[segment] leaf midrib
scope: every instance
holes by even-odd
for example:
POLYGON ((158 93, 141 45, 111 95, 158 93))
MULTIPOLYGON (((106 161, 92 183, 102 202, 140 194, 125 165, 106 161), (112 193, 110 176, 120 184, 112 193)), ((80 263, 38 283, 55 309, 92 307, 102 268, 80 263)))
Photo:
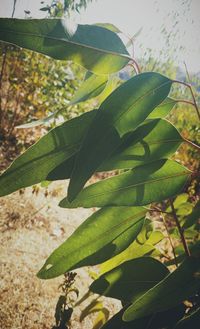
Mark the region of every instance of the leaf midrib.
MULTIPOLYGON (((172 177, 177 177, 187 175, 189 176, 189 172, 182 172, 182 173, 170 175, 170 176, 161 177, 159 178, 146 181, 145 181, 141 183, 134 184, 117 189, 113 190, 109 190, 103 193, 94 194, 87 196, 87 199, 91 199, 95 197, 100 196, 111 193, 116 193, 116 192, 125 190, 134 188, 135 187, 146 184, 156 183, 155 182, 164 180, 174 178, 172 177)), ((85 189, 85 190, 91 188, 89 187, 93 185, 90 185, 85 189)))
MULTIPOLYGON (((132 60, 130 59, 132 58, 125 54, 114 52, 107 50, 102 49, 91 46, 68 40, 61 38, 54 37, 43 34, 39 34, 22 32, 10 30, 0 29, 0 32, 12 34, 13 33, 16 35, 23 35, 38 38, 45 38, 50 40, 59 41, 65 43, 67 43, 82 47, 86 48, 100 52, 104 54, 108 54, 126 59, 132 60)), ((13 43, 11 42, 6 42, 9 43, 13 43)))

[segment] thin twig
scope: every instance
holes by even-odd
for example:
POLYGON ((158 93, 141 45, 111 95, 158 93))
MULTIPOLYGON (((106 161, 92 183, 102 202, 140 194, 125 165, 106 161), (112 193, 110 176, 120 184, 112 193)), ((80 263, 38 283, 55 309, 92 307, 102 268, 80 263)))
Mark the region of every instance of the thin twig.
POLYGON ((176 213, 172 199, 169 199, 170 205, 172 210, 172 214, 179 232, 180 236, 185 252, 185 253, 188 257, 190 256, 190 252, 184 235, 184 232, 179 222, 179 220, 176 214, 176 213))
POLYGON ((163 214, 161 214, 161 215, 163 222, 163 223, 165 227, 165 231, 166 229, 168 239, 170 243, 171 247, 174 257, 174 259, 176 267, 178 267, 177 259, 176 257, 175 248, 174 248, 172 240, 170 234, 168 230, 168 228, 165 218, 163 214))
POLYGON ((190 90, 193 101, 192 104, 195 108, 197 113, 197 115, 199 119, 200 122, 200 113, 195 97, 191 84, 177 80, 173 80, 173 82, 181 84, 189 88, 190 90))
POLYGON ((182 136, 183 140, 188 144, 195 148, 199 151, 200 151, 200 146, 187 139, 182 136))

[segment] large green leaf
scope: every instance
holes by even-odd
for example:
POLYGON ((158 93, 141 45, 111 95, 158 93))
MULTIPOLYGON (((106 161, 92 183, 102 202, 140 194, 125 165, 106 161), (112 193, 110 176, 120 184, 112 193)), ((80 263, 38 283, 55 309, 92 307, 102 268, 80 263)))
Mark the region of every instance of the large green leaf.
POLYGON ((121 143, 121 139, 124 134, 133 130, 146 119, 145 118, 153 111, 153 109, 157 106, 166 98, 170 90, 172 82, 171 80, 157 73, 148 72, 136 76, 127 81, 115 90, 101 105, 84 139, 76 160, 69 185, 68 194, 69 201, 73 200, 84 186, 86 182, 97 169, 121 143))
POLYGON ((200 278, 199 274, 200 268, 200 257, 188 257, 175 271, 171 273, 164 279, 154 287, 152 288, 129 307, 125 312, 123 316, 123 320, 128 322, 159 312, 169 309, 177 305, 186 299, 196 294, 196 293, 200 288, 200 278))
POLYGON ((65 198, 60 202, 60 206, 68 208, 85 207, 85 208, 92 207, 115 206, 132 206, 145 205, 155 201, 162 201, 179 193, 184 186, 190 174, 189 170, 176 162, 175 161, 162 159, 152 163, 137 167, 122 174, 101 181, 91 185, 82 190, 74 201, 70 202, 65 198))
POLYGON ((136 238, 142 227, 144 222, 144 218, 146 211, 144 208, 132 207, 114 208, 104 208, 98 211, 88 218, 66 241, 51 254, 38 274, 38 277, 45 279, 53 278, 66 272, 79 267, 98 264, 119 253, 123 250, 136 238))
POLYGON ((162 329, 175 324, 180 318, 184 315, 185 309, 184 305, 179 305, 179 306, 166 311, 154 314, 150 316, 144 317, 144 318, 129 322, 125 322, 122 320, 122 316, 124 312, 124 308, 119 312, 106 323, 101 329, 162 329))
MULTIPOLYGON (((66 107, 74 105, 97 96, 103 91, 106 86, 107 81, 109 76, 105 75, 99 75, 91 74, 88 79, 87 79, 82 83, 80 87, 75 93, 71 100, 66 107)), ((30 122, 30 123, 23 124, 18 126, 17 128, 29 128, 38 126, 49 122, 55 118, 59 113, 63 111, 63 109, 59 110, 45 118, 30 122)))
MULTIPOLYGON (((156 119, 152 120, 147 120, 134 131, 128 134, 122 138, 121 144, 101 166, 96 171, 104 171, 118 169, 124 169, 133 168, 136 166, 148 163, 159 159, 168 157, 174 153, 182 142, 182 138, 174 126, 166 120, 160 119, 156 119)), ((68 159, 57 167, 48 175, 48 179, 51 180, 65 179, 70 177, 73 168, 76 154, 72 159, 68 159)))
POLYGON ((129 55, 121 39, 113 32, 105 28, 93 25, 78 25, 75 30, 66 19, 31 19, 27 20, 21 19, 0 18, 0 40, 47 55, 56 59, 63 60, 72 60, 76 63, 97 74, 107 74, 118 71, 127 64, 130 59, 129 55))
POLYGON ((19 189, 25 187, 35 184, 47 179, 47 174, 65 160, 72 157, 79 149, 82 138, 95 114, 94 111, 82 115, 79 117, 66 122, 52 130, 31 147, 23 154, 16 159, 11 165, 0 177, 0 196, 6 195, 19 189))
POLYGON ((160 281, 168 274, 169 274, 169 270, 161 263, 154 258, 146 257, 143 257, 127 261, 108 272, 103 275, 93 282, 90 287, 91 291, 98 294, 122 300, 127 304, 136 300, 147 291, 154 286, 160 281))

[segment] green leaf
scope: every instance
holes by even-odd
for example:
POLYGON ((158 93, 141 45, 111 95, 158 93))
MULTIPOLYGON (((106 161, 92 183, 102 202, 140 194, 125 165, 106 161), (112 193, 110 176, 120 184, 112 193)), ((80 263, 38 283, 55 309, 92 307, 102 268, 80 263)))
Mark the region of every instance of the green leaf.
POLYGON ((172 81, 162 75, 155 73, 148 72, 136 76, 127 81, 115 90, 101 105, 84 139, 76 160, 69 185, 68 194, 69 201, 73 200, 84 186, 86 182, 98 168, 120 144, 122 136, 129 132, 134 130, 140 124, 144 121, 144 120, 153 110, 157 106, 167 97, 171 87, 172 81))
POLYGON ((152 288, 129 307, 125 312, 123 316, 123 320, 128 322, 159 312, 166 310, 177 305, 186 299, 196 294, 196 293, 200 287, 200 257, 188 257, 175 271, 171 273, 164 279, 154 287, 152 288))
MULTIPOLYGON (((109 76, 105 75, 99 75, 91 74, 89 78, 82 83, 80 87, 75 93, 71 100, 66 107, 71 106, 90 99, 99 95, 103 91, 106 86, 107 81, 109 76)), ((31 123, 23 124, 16 127, 18 128, 30 128, 45 124, 49 122, 55 118, 63 109, 59 110, 45 118, 30 122, 31 123)))
POLYGON ((106 323, 101 329, 159 329, 163 328, 162 329, 175 324, 180 318, 184 315, 185 309, 184 305, 179 305, 179 306, 166 311, 154 314, 150 315, 152 316, 145 317, 141 319, 129 322, 125 322, 122 320, 122 316, 124 312, 124 308, 119 312, 106 323))
POLYGON ((177 103, 178 102, 174 99, 168 97, 158 106, 157 107, 148 117, 148 118, 153 119, 158 118, 162 118, 166 117, 177 103))
POLYGON ((96 23, 93 25, 98 26, 99 26, 109 30, 116 33, 121 33, 121 32, 114 24, 108 23, 96 23))
MULTIPOLYGON (((183 193, 179 195, 179 197, 178 195, 174 201, 174 208, 177 209, 188 200, 189 196, 187 193, 183 193)), ((171 212, 171 209, 170 210, 171 212)))
POLYGON ((153 251, 154 253, 155 247, 153 246, 160 242, 163 237, 163 236, 161 232, 153 231, 149 236, 149 238, 145 237, 144 238, 144 233, 148 228, 148 220, 146 219, 142 229, 140 233, 138 235, 136 240, 132 243, 123 251, 119 254, 101 264, 100 269, 100 274, 104 274, 104 273, 109 271, 119 265, 126 261, 145 256, 150 255, 151 255, 153 251))
MULTIPOLYGON (((189 244, 189 249, 192 256, 198 256, 200 253, 200 241, 196 241, 195 243, 191 244, 189 244)), ((185 252, 183 248, 182 247, 180 252, 179 250, 179 254, 176 258, 176 262, 179 263, 183 261, 186 257, 185 252)), ((169 266, 173 265, 175 264, 175 260, 173 259, 170 260, 165 262, 166 265, 169 266)), ((175 248, 175 252, 177 253, 178 252, 177 248, 175 248)))
POLYGON ((38 277, 45 279, 53 278, 73 269, 85 266, 94 265, 98 264, 119 253, 123 250, 136 238, 142 227, 144 222, 144 218, 146 211, 144 208, 127 207, 119 208, 118 207, 114 208, 104 208, 98 211, 88 218, 66 241, 51 254, 38 274, 38 277))
POLYGON ((95 112, 93 111, 82 115, 79 117, 66 122, 59 126, 53 129, 36 143, 28 149, 14 161, 11 165, 0 177, 0 196, 9 194, 21 188, 35 184, 47 179, 48 173, 50 172, 61 163, 67 159, 72 157, 78 150, 83 136, 88 128, 89 125, 94 116, 95 112))
POLYGON ((177 194, 182 190, 190 174, 189 170, 176 162, 171 160, 158 160, 147 165, 139 166, 120 175, 109 178, 96 183, 89 186, 79 193, 76 199, 71 203, 65 198, 60 203, 61 207, 71 208, 82 207, 88 208, 92 207, 115 206, 131 206, 146 205, 154 201, 158 202, 164 200, 177 194))
POLYGON ((22 19, 18 19, 0 18, 0 40, 28 49, 35 51, 60 60, 71 60, 91 71, 98 74, 107 74, 118 71, 126 65, 130 59, 129 55, 121 39, 113 32, 101 27, 92 25, 78 25, 75 29, 69 26, 67 19, 30 19, 26 20, 22 19))
POLYGON ((167 268, 163 264, 156 260, 152 258, 148 257, 142 257, 128 261, 127 261, 115 268, 101 276, 91 284, 89 289, 94 293, 114 298, 121 300, 126 303, 132 302, 137 299, 147 291, 154 286, 166 276, 169 272, 167 268))
MULTIPOLYGON (((174 126, 166 120, 160 119, 156 119, 152 120, 147 120, 134 131, 126 135, 122 139, 121 144, 97 170, 98 171, 107 171, 117 169, 124 169, 133 168, 139 165, 145 164, 159 159, 168 157, 174 153, 182 142, 182 138, 174 126)), ((69 178, 71 175, 70 168, 72 171, 76 154, 73 158, 64 162, 54 169, 49 175, 48 179, 55 180, 69 178)))
POLYGON ((145 122, 134 131, 125 135, 122 139, 121 144, 111 155, 98 169, 98 171, 103 171, 117 169, 124 169, 133 168, 139 165, 141 165, 157 160, 171 156, 175 152, 182 142, 182 138, 179 133, 173 125, 167 121, 162 119, 155 119, 153 120, 145 120, 145 122))

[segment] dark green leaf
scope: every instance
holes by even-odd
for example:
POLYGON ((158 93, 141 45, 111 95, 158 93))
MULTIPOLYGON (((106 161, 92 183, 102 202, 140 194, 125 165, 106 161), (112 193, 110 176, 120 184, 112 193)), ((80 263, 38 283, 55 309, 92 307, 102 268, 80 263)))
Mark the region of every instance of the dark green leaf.
POLYGON ((106 323, 101 329, 162 329, 175 324, 180 318, 184 315, 185 309, 184 305, 179 305, 178 307, 162 312, 155 314, 150 315, 152 316, 145 317, 141 319, 129 322, 125 322, 122 320, 122 316, 124 312, 124 308, 119 312, 106 323))
POLYGON ((159 312, 169 309, 177 305, 186 299, 196 294, 196 293, 200 288, 200 257, 188 257, 178 268, 159 283, 151 289, 141 297, 126 310, 123 316, 123 320, 128 322, 159 312))
POLYGON ((116 34, 109 30, 98 26, 90 25, 78 25, 75 29, 69 26, 67 19, 30 19, 28 20, 18 19, 0 18, 0 40, 47 55, 56 59, 63 60, 72 60, 76 63, 97 74, 107 74, 118 71, 126 65, 130 59, 129 55, 124 45, 121 40, 116 34))
POLYGON ((169 272, 167 268, 163 264, 156 260, 152 258, 148 257, 143 257, 127 261, 115 268, 101 276, 90 285, 90 290, 94 293, 122 300, 127 303, 132 302, 136 300, 147 291, 154 286, 166 276, 169 272))
POLYGON ((145 119, 153 110, 157 106, 167 97, 171 87, 172 81, 162 75, 155 73, 148 72, 136 76, 127 81, 115 90, 101 105, 84 139, 76 160, 69 185, 68 194, 69 201, 73 200, 84 186, 86 182, 97 169, 121 143, 121 138, 127 133, 134 130, 138 125, 142 123, 145 119))
POLYGON ((114 208, 104 208, 98 211, 91 216, 73 233, 71 237, 67 240, 51 254, 38 274, 38 277, 45 279, 53 278, 73 269, 80 267, 98 264, 119 253, 126 248, 136 238, 142 227, 144 222, 144 218, 146 211, 144 208, 127 207, 119 208, 118 207, 114 208))
POLYGON ((194 208, 192 212, 187 218, 183 226, 184 229, 188 228, 197 223, 200 218, 200 201, 198 201, 194 208))
POLYGON ((66 197, 60 202, 60 206, 68 208, 84 207, 87 208, 92 207, 115 206, 132 206, 145 205, 155 201, 162 201, 179 193, 183 188, 190 174, 189 170, 176 162, 171 160, 159 160, 146 165, 139 166, 120 175, 109 178, 96 183, 89 186, 79 193, 77 197, 73 202, 69 202, 66 197))
MULTIPOLYGON (((117 149, 96 171, 104 171, 118 169, 122 169, 133 168, 139 165, 145 164, 159 159, 168 157, 174 153, 182 142, 182 138, 174 126, 165 120, 159 119, 152 120, 147 120, 139 127, 134 131, 128 134, 121 139, 121 145, 117 149)), ((68 170, 72 170, 75 160, 75 156, 72 158, 62 163, 49 174, 48 179, 55 180, 69 178, 71 174, 68 170)))
POLYGON ((0 177, 0 196, 9 194, 21 188, 29 186, 40 182, 44 180, 48 180, 47 177, 48 173, 50 172, 62 162, 69 158, 78 151, 82 138, 95 114, 93 110, 79 117, 66 122, 52 130, 31 147, 23 154, 16 159, 11 165, 0 177))

